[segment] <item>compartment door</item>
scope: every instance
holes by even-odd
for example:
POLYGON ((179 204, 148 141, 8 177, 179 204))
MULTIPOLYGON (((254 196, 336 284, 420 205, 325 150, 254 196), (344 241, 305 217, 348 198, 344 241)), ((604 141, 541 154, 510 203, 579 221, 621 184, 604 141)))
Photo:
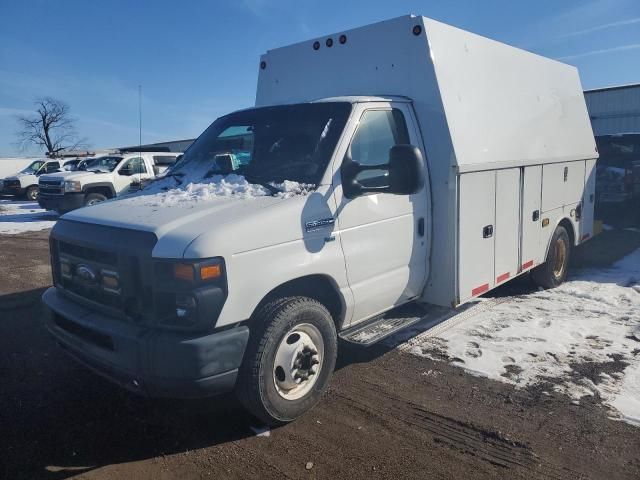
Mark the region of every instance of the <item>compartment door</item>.
POLYGON ((485 292, 494 286, 494 247, 495 215, 495 171, 462 174, 459 178, 459 225, 458 234, 459 254, 458 258, 459 298, 461 302, 485 292))
POLYGON ((496 211, 495 240, 495 280, 496 284, 502 283, 517 275, 519 268, 520 229, 521 195, 521 168, 501 170, 496 171, 496 194, 495 207, 496 211))
POLYGON ((542 180, 542 166, 523 167, 522 185, 521 244, 520 267, 520 271, 527 270, 543 261, 544 251, 547 248, 541 248, 541 218, 542 180))
POLYGON ((580 241, 586 240, 594 235, 594 215, 596 172, 596 160, 587 160, 585 163, 585 172, 584 191, 582 203, 582 216, 580 222, 580 241))

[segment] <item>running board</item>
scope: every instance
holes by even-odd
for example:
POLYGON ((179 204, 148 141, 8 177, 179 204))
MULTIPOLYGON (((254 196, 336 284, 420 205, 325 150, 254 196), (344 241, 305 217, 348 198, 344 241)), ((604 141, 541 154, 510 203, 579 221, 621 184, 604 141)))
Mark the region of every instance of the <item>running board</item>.
POLYGON ((424 319, 432 313, 434 309, 439 311, 442 308, 431 305, 423 305, 416 303, 411 303, 393 309, 382 315, 373 318, 341 332, 338 336, 344 341, 366 347, 374 344, 424 319))

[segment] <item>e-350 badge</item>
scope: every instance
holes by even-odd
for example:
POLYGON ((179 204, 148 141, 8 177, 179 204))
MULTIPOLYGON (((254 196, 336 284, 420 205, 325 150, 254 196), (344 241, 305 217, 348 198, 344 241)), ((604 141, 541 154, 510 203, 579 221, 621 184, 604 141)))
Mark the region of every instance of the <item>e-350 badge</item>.
POLYGON ((309 232, 315 231, 321 229, 325 227, 332 226, 336 223, 334 218, 326 218, 317 220, 309 221, 305 223, 306 231, 309 232))

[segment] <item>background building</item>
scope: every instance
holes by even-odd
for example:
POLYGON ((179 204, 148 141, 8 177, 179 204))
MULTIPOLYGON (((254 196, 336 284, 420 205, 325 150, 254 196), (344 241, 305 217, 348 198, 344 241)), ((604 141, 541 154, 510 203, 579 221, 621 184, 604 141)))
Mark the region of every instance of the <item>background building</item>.
POLYGON ((625 133, 640 133, 640 83, 628 85, 601 88, 584 91, 585 97, 595 136, 625 133))

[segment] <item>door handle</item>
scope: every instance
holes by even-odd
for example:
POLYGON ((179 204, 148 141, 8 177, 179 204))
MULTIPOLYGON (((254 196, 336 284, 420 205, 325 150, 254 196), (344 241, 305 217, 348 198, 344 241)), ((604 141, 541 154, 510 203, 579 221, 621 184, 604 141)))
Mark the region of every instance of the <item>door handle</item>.
POLYGON ((488 225, 483 228, 483 238, 489 238, 493 236, 493 229, 494 231, 493 225, 488 225))
POLYGON ((539 210, 535 210, 532 215, 532 221, 534 221, 534 222, 539 220, 540 212, 539 210))
POLYGON ((418 236, 423 237, 425 233, 425 224, 424 217, 420 217, 418 220, 417 227, 418 236))

